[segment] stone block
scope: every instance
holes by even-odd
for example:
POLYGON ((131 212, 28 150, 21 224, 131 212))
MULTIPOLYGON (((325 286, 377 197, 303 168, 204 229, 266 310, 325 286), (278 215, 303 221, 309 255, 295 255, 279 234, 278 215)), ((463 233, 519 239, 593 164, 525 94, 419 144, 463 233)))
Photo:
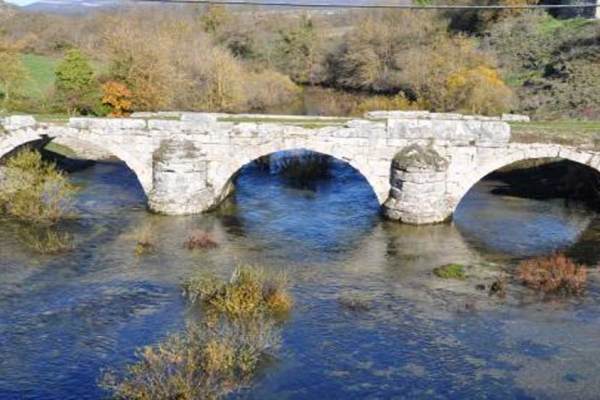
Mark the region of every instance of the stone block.
POLYGON ((3 125, 5 129, 10 130, 14 130, 22 128, 31 127, 37 123, 34 117, 29 115, 11 115, 13 116, 8 116, 1 119, 1 125, 3 125))

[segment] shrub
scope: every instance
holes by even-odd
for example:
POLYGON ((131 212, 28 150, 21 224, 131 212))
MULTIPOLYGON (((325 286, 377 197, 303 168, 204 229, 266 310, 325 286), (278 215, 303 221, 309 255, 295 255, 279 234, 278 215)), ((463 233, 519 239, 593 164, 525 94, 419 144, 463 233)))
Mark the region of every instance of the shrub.
POLYGON ((132 104, 130 99, 132 95, 131 91, 124 85, 118 82, 110 81, 102 85, 103 96, 102 101, 103 104, 108 106, 111 110, 108 116, 115 117, 125 117, 130 115, 131 113, 132 104))
POLYGON ((59 231, 51 227, 42 228, 31 226, 24 226, 19 231, 19 237, 26 246, 37 253, 45 255, 53 255, 67 252, 73 249, 73 237, 68 233, 59 231))
POLYGON ((379 95, 368 97, 361 101, 356 108, 353 114, 360 116, 369 111, 382 111, 405 110, 411 110, 426 109, 427 107, 423 104, 409 101, 404 94, 400 93, 395 96, 385 96, 379 95))
POLYGON ((290 103, 298 98, 300 91, 290 78, 280 73, 273 71, 264 71, 257 73, 249 73, 244 83, 245 96, 247 99, 247 104, 246 108, 250 110, 264 110, 272 107, 290 103))
POLYGON ((275 272, 267 271, 263 266, 251 266, 241 265, 234 271, 229 282, 220 282, 215 276, 203 274, 183 283, 184 294, 193 302, 200 302, 208 307, 209 311, 235 318, 245 318, 263 314, 274 315, 279 315, 288 311, 291 307, 293 302, 287 290, 289 283, 288 275, 283 271, 275 272))
POLYGON ((213 248, 218 246, 218 244, 210 234, 201 230, 197 230, 191 233, 186 239, 183 244, 183 248, 190 250, 201 249, 213 248))
POLYGON ((43 160, 40 153, 36 151, 26 150, 9 159, 0 171, 0 210, 9 216, 32 223, 38 223, 46 225, 55 225, 60 219, 72 214, 73 208, 75 189, 65 176, 56 169, 56 165, 43 160))
POLYGON ((447 279, 456 279, 463 280, 467 278, 467 276, 464 272, 464 266, 460 264, 456 264, 452 263, 454 264, 449 264, 441 266, 433 270, 434 275, 440 278, 447 279))
POLYGON ((136 229, 133 233, 133 236, 136 242, 134 252, 137 257, 144 255, 153 251, 155 246, 156 238, 155 233, 152 228, 150 224, 146 224, 136 229))
POLYGON ((219 398, 248 386, 262 364, 275 356, 280 343, 280 333, 271 322, 261 318, 248 321, 225 322, 220 321, 215 324, 190 324, 184 333, 172 335, 158 345, 146 347, 138 351, 138 362, 128 367, 125 376, 120 380, 113 371, 105 374, 100 386, 114 394, 116 398, 154 400, 173 399, 186 400, 219 398))
POLYGON ((556 254, 549 257, 540 257, 534 258, 521 262, 516 272, 516 276, 524 285, 544 294, 581 295, 585 293, 585 289, 587 276, 587 270, 585 266, 576 264, 563 254, 556 254))

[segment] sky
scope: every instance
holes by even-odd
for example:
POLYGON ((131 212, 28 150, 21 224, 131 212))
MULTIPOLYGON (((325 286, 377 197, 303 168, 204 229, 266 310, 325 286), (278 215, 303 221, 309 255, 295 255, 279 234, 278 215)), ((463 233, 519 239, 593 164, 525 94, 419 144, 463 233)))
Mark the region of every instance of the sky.
POLYGON ((33 3, 37 1, 38 0, 5 0, 6 3, 10 3, 15 4, 21 6, 27 5, 33 3))

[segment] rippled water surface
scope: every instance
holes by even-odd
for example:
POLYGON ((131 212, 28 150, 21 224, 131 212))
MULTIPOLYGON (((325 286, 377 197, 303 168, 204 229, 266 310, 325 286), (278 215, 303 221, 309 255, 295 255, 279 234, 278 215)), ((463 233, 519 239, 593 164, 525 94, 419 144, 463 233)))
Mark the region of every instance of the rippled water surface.
POLYGON ((259 377, 254 387, 233 397, 257 399, 372 398, 597 398, 600 388, 600 299, 596 273, 590 275, 585 299, 541 302, 526 289, 511 283, 507 299, 500 300, 474 288, 478 284, 490 284, 501 271, 511 271, 522 257, 565 250, 577 260, 595 266, 600 258, 600 221, 592 213, 576 207, 567 208, 559 201, 538 201, 490 195, 494 182, 481 182, 462 200, 453 223, 427 227, 412 227, 381 221, 376 197, 359 174, 342 163, 334 162, 328 176, 303 186, 252 165, 242 170, 233 199, 215 214, 190 217, 159 217, 146 213, 144 194, 131 172, 119 163, 101 163, 71 176, 81 188, 77 199, 81 218, 67 228, 78 237, 75 251, 58 257, 33 255, 19 240, 17 226, 9 221, 0 222, 0 399, 99 399, 106 395, 96 385, 103 369, 120 369, 135 360, 134 351, 139 346, 151 344, 182 328, 192 312, 180 294, 179 282, 199 271, 210 270, 226 277, 239 262, 260 262, 271 267, 286 267, 293 278, 294 310, 283 329, 284 342, 278 361, 259 377), (211 232, 221 245, 215 250, 191 253, 180 248, 186 236, 197 227, 211 232), (158 237, 158 250, 146 257, 135 258, 133 230, 148 223, 158 237), (431 269, 448 262, 468 263, 468 281, 445 281, 431 276, 431 269), (373 308, 362 313, 342 308, 339 297, 351 293, 369 297, 373 308))

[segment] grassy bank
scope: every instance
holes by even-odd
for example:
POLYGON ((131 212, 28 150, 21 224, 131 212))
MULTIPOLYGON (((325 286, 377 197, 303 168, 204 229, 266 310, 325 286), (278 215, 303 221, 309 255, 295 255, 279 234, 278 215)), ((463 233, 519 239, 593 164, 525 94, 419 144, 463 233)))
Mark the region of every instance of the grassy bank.
POLYGON ((574 121, 564 120, 562 121, 539 121, 527 123, 510 123, 511 129, 511 141, 521 143, 553 143, 572 146, 577 146, 600 147, 600 121, 574 121))

